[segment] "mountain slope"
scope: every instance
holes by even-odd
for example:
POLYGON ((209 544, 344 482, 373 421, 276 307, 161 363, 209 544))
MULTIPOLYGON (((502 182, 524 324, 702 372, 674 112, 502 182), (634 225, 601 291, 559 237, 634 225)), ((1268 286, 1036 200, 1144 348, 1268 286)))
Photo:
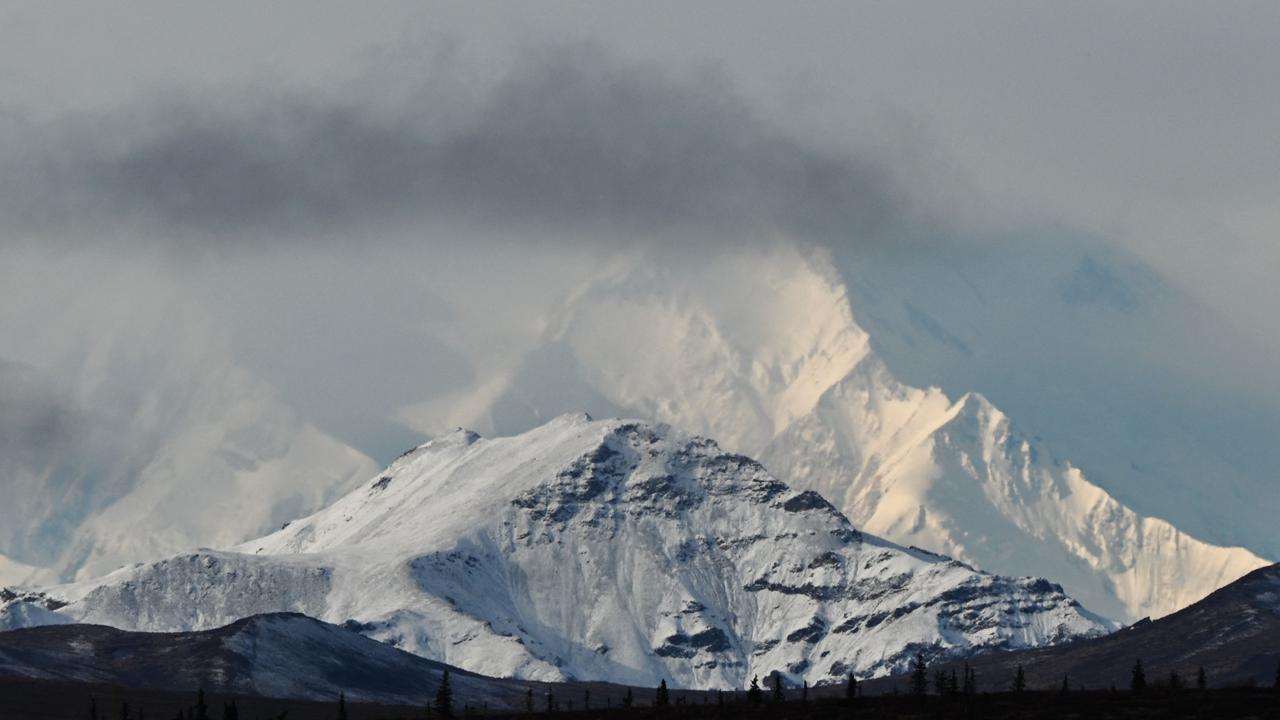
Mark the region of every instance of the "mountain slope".
POLYGON ((270 386, 235 363, 229 343, 205 312, 154 268, 106 260, 96 272, 50 260, 0 266, 0 283, 16 293, 0 310, 0 417, 0 554, 0 584, 95 577, 129 562, 160 558, 201 544, 230 545, 279 527, 282 522, 323 506, 376 468, 370 459, 298 417, 270 386), (48 297, 59 297, 53 318, 48 297))
POLYGON ((1013 237, 934 248, 932 252, 867 257, 850 251, 833 260, 847 288, 859 324, 870 333, 882 359, 904 383, 937 385, 954 397, 973 391, 985 395, 1030 434, 1045 437, 1059 455, 1069 459, 1112 496, 1142 515, 1161 517, 1193 536, 1218 545, 1240 545, 1270 559, 1280 559, 1280 539, 1273 531, 1270 509, 1280 504, 1280 446, 1272 440, 1280 422, 1280 382, 1265 353, 1233 332, 1231 318, 1219 317, 1118 246, 1053 228, 1035 228, 1013 237))
POLYGON ((896 542, 932 548, 992 572, 1051 577, 1092 609, 1113 617, 1131 619, 1168 613, 1267 562, 1248 551, 1203 543, 1159 519, 1141 516, 1117 501, 1075 465, 1054 457, 1044 440, 1024 432, 976 393, 954 400, 938 388, 916 388, 899 381, 873 349, 873 339, 856 322, 844 284, 827 257, 777 245, 767 250, 727 253, 678 266, 624 261, 572 297, 548 328, 545 343, 502 376, 452 403, 443 415, 434 407, 409 408, 405 418, 428 432, 448 423, 515 433, 574 402, 592 411, 654 418, 718 438, 730 449, 760 458, 779 477, 799 488, 816 490, 843 510, 858 527, 896 542))
MULTIPOLYGON (((446 666, 369 639, 355 632, 292 613, 252 616, 220 628, 188 633, 137 633, 90 625, 60 625, 0 633, 0 675, 105 683, 122 687, 194 691, 198 689, 269 697, 333 701, 341 690, 351 701, 423 706, 433 699, 446 666)), ((513 710, 524 706, 525 684, 486 678, 453 668, 450 680, 458 704, 513 710)))
POLYGON ((1097 633, 1109 628, 1046 580, 992 577, 953 560, 863 535, 817 493, 793 491, 752 460, 723 452, 711 441, 636 422, 594 421, 580 415, 563 417, 520 436, 487 440, 460 430, 411 451, 370 482, 329 507, 233 552, 199 552, 122 570, 93 582, 51 589, 47 597, 70 603, 56 611, 78 621, 149 630, 203 628, 266 611, 295 610, 348 626, 401 648, 484 674, 548 680, 589 679, 652 685, 664 678, 682 687, 741 687, 753 676, 781 669, 797 682, 838 679, 850 670, 873 676, 900 669, 920 646, 944 655, 1039 645, 1097 633))
POLYGON ((1023 665, 1030 688, 1057 689, 1066 675, 1075 688, 1127 687, 1135 660, 1142 659, 1147 681, 1155 686, 1167 682, 1171 672, 1177 672, 1186 686, 1194 685, 1198 668, 1205 668, 1209 686, 1219 687, 1256 682, 1264 686, 1272 682, 1280 662, 1280 564, 1256 570, 1178 612, 1157 620, 1141 623, 1108 636, 1068 643, 1056 647, 981 656, 971 660, 983 689, 1004 690, 1018 665, 1023 665))

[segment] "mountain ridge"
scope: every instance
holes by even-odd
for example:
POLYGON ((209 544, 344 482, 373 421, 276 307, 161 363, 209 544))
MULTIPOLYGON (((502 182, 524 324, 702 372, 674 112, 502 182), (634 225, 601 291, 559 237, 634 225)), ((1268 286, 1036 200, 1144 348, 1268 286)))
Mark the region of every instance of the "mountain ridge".
POLYGON ((723 451, 710 440, 635 421, 594 421, 570 414, 520 436, 485 440, 461 430, 419 446, 331 506, 232 552, 199 552, 122 570, 95 582, 49 589, 48 595, 68 604, 57 611, 74 620, 153 630, 196 628, 262 612, 296 609, 399 647, 488 675, 548 680, 590 679, 644 685, 666 678, 676 687, 742 687, 752 675, 781 671, 792 681, 839 678, 851 670, 874 676, 906 666, 914 647, 929 646, 944 654, 966 654, 979 649, 1032 646, 1105 631, 1112 626, 1084 609, 1049 580, 990 576, 946 557, 880 540, 858 530, 817 492, 792 490, 750 458, 723 451))

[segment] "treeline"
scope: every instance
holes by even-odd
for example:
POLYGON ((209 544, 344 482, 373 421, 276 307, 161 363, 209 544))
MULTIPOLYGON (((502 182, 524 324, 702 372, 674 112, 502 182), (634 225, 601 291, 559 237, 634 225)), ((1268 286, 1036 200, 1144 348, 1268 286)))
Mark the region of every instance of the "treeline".
MULTIPOLYGON (((488 715, 543 718, 561 713, 650 717, 672 713, 682 717, 815 717, 896 717, 898 713, 962 713, 971 717, 1003 717, 1002 711, 1016 711, 1016 716, 1052 716, 1065 707, 1077 711, 1129 704, 1140 717, 1142 707, 1158 713, 1171 712, 1185 693, 1196 693, 1202 698, 1217 695, 1208 711, 1203 704, 1195 709, 1200 717, 1228 717, 1247 710, 1238 705, 1270 696, 1270 711, 1280 716, 1280 665, 1266 692, 1244 688, 1210 689, 1210 675, 1200 666, 1186 678, 1176 671, 1150 679, 1141 659, 1136 659, 1122 683, 1088 689, 1065 674, 1056 686, 1030 688, 1024 667, 1016 665, 995 691, 979 691, 978 673, 969 663, 931 668, 922 653, 916 655, 904 680, 875 695, 864 695, 864 683, 850 672, 840 687, 787 686, 781 673, 770 673, 763 682, 756 675, 743 690, 673 694, 664 679, 641 701, 631 687, 619 698, 609 695, 594 701, 590 689, 557 684, 537 693, 531 685, 525 691, 522 709, 493 711, 486 705, 457 704, 449 672, 444 671, 430 702, 411 717, 415 720, 453 720, 488 715), (1021 701, 1022 697, 1035 698, 1034 704, 1021 701)), ((191 704, 172 715, 153 720, 241 720, 236 700, 224 700, 217 709, 208 705, 204 690, 197 691, 191 704)), ((118 698, 107 705, 90 698, 87 720, 147 720, 145 709, 118 698)), ((345 693, 339 690, 328 718, 350 720, 345 693)), ((288 710, 278 714, 245 720, 288 720, 288 710)), ((317 717, 318 710, 309 707, 306 717, 317 717)))

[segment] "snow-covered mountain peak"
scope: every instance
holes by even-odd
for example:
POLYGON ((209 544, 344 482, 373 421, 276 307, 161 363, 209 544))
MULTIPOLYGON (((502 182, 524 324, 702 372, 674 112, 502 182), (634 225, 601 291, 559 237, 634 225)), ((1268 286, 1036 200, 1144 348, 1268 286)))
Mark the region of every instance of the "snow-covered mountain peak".
MULTIPOLYGON (((847 287, 825 256, 780 246, 693 260, 679 268, 625 262, 574 295, 548 324, 546 340, 507 372, 486 381, 444 418, 404 414, 424 430, 461 423, 502 434, 519 432, 555 412, 581 407, 603 416, 643 417, 716 438, 728 451, 757 457, 775 476, 797 488, 819 491, 863 530, 900 543, 932 548, 994 573, 1052 576, 1089 607, 1123 620, 1167 613, 1267 562, 1246 550, 1209 545, 1158 519, 1141 516, 1115 498, 1081 466, 1058 459, 1051 446, 978 392, 947 392, 903 383, 878 352, 886 338, 868 336, 855 314, 887 311, 867 297, 897 298, 892 287, 861 288, 854 308, 847 287)), ((922 328, 931 328, 928 317, 911 315, 922 328)))
POLYGON ((296 609, 417 653, 487 674, 551 680, 577 678, 653 684, 663 677, 681 687, 740 687, 754 674, 784 671, 795 682, 840 679, 848 670, 878 675, 902 668, 917 649, 939 657, 983 649, 1034 646, 1103 631, 1109 627, 1047 580, 990 576, 951 559, 863 534, 817 492, 792 489, 751 458, 724 451, 716 442, 660 424, 623 420, 597 421, 566 415, 519 436, 428 444, 410 453, 331 506, 233 552, 199 552, 120 571, 95 583, 49 590, 67 618, 156 631, 208 627, 257 613, 296 609))

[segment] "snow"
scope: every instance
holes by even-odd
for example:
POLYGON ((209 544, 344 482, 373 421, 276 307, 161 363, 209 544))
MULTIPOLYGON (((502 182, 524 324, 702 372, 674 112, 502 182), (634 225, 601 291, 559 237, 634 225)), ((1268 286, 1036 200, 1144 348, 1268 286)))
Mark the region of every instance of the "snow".
POLYGON ((754 675, 782 670, 794 681, 839 681, 848 670, 875 676, 902 669, 917 649, 940 656, 997 648, 1036 646, 1111 629, 1048 581, 990 576, 948 558, 899 546, 860 532, 819 494, 794 491, 747 457, 726 453, 710 440, 636 421, 596 421, 574 413, 515 437, 484 439, 464 430, 447 434, 411 451, 336 503, 267 536, 227 551, 203 551, 122 570, 96 581, 49 589, 48 594, 71 603, 59 612, 75 620, 154 631, 215 627, 238 615, 291 610, 348 626, 403 649, 486 675, 541 680, 589 679, 652 685, 664 678, 678 687, 742 687, 754 675))
POLYGON ((51 406, 52 420, 28 429, 25 437, 0 439, 0 480, 6 496, 0 504, 0 553, 43 574, 16 571, 0 558, 0 586, 95 577, 127 563, 159 558, 200 545, 224 546, 255 537, 334 500, 377 466, 368 458, 300 418, 270 385, 237 363, 227 337, 199 304, 156 267, 104 258, 74 269, 54 259, 0 265, 0 285, 26 288, 0 309, 0 337, 7 339, 0 358, 0 385, 24 387, 32 398, 15 408, 51 406), (61 298, 54 317, 49 317, 50 297, 61 298))
MULTIPOLYGON (((929 547, 995 573, 1051 577, 1088 606, 1105 615, 1127 620, 1170 613, 1268 561, 1245 549, 1212 545, 1158 518, 1140 514, 1104 490, 1100 479, 1055 454, 1050 442, 1025 431, 978 392, 950 396, 938 387, 916 387, 900 381, 876 350, 882 342, 857 323, 848 288, 829 256, 782 245, 714 254, 674 267, 638 257, 583 287, 549 320, 543 344, 505 372, 486 377, 471 396, 454 397, 448 404, 407 408, 403 417, 428 433, 447 425, 465 425, 500 434, 521 432, 547 414, 584 408, 597 415, 649 418, 713 437, 732 450, 757 457, 778 476, 798 488, 817 490, 841 508, 857 526, 900 543, 929 547)), ((858 271, 858 301, 878 314, 902 299, 903 291, 875 277, 881 262, 858 271)), ((927 299, 935 296, 913 282, 912 289, 927 299)))
POLYGON ((20 600, 6 603, 0 610, 0 631, 4 631, 30 627, 50 625, 67 624, 75 622, 70 618, 34 603, 20 600))

